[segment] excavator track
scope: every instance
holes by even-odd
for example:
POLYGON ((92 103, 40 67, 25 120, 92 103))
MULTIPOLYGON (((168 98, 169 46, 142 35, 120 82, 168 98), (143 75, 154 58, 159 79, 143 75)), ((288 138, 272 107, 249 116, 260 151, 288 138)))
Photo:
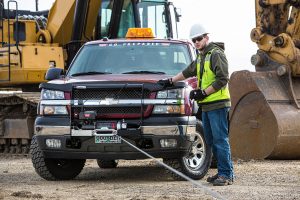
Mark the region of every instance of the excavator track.
POLYGON ((5 154, 27 154, 29 151, 31 139, 34 132, 34 122, 37 112, 37 106, 40 99, 40 92, 2 92, 0 95, 0 153, 5 154))

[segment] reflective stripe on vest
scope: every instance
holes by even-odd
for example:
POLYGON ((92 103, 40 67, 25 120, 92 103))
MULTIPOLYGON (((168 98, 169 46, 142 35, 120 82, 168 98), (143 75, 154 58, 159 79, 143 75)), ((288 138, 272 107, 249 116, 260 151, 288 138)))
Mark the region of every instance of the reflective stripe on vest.
MULTIPOLYGON (((198 84, 198 88, 205 89, 209 87, 214 81, 215 83, 215 75, 213 71, 211 69, 211 55, 214 50, 213 48, 212 50, 207 53, 205 57, 204 66, 203 72, 202 81, 201 80, 200 67, 201 61, 201 57, 199 54, 197 57, 197 72, 198 84), (201 87, 199 87, 199 84, 201 81, 201 87)), ((214 93, 211 94, 203 100, 202 101, 198 101, 198 103, 206 103, 221 100, 230 99, 229 89, 228 88, 227 83, 226 86, 225 86, 218 91, 214 93)))

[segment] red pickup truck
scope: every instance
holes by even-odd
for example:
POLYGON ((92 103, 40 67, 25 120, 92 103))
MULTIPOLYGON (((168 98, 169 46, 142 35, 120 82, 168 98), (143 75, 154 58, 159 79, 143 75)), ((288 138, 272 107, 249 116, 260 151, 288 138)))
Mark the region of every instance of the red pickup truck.
MULTIPOLYGON (((68 71, 64 75, 61 69, 51 68, 46 76, 49 82, 41 84, 41 99, 38 109, 38 116, 35 122, 35 135, 32 140, 31 147, 32 161, 36 171, 43 179, 50 180, 72 179, 80 173, 84 166, 86 159, 97 159, 98 167, 109 168, 117 167, 118 160, 123 159, 137 160, 149 158, 126 143, 121 139, 123 139, 156 158, 162 158, 165 163, 193 179, 200 179, 207 173, 211 160, 211 152, 207 147, 203 134, 201 122, 195 115, 196 105, 189 98, 190 90, 196 87, 197 79, 193 78, 177 83, 172 88, 164 88, 156 81, 173 76, 188 66, 195 57, 193 47, 188 41, 167 39, 130 39, 105 40, 90 42, 84 45, 74 59, 68 71)), ((169 172, 176 179, 182 179, 177 174, 169 172)))

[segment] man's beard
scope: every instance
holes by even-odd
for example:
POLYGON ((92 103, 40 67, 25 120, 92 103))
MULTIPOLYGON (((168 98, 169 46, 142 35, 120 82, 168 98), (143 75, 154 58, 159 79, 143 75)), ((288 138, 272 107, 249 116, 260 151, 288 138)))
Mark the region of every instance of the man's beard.
POLYGON ((203 51, 207 45, 205 43, 202 47, 202 48, 197 49, 200 51, 203 51))

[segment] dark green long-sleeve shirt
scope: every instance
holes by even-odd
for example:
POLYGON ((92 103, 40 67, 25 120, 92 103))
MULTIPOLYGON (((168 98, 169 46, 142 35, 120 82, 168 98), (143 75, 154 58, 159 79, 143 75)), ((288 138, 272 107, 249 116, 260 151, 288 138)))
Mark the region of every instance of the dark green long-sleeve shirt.
MULTIPOLYGON (((203 66, 206 54, 214 48, 215 49, 212 53, 211 58, 211 70, 215 73, 216 77, 216 81, 212 83, 212 87, 217 91, 219 90, 227 84, 229 80, 228 63, 228 62, 224 53, 220 46, 219 46, 215 43, 209 43, 207 47, 204 50, 202 54, 200 54, 201 58, 201 61, 200 66, 203 66)), ((230 100, 226 101, 216 102, 214 102, 210 104, 202 105, 202 110, 204 111, 208 111, 226 107, 230 107, 230 100)), ((195 59, 188 67, 182 71, 184 77, 187 78, 195 76, 197 76, 197 62, 195 59)))

